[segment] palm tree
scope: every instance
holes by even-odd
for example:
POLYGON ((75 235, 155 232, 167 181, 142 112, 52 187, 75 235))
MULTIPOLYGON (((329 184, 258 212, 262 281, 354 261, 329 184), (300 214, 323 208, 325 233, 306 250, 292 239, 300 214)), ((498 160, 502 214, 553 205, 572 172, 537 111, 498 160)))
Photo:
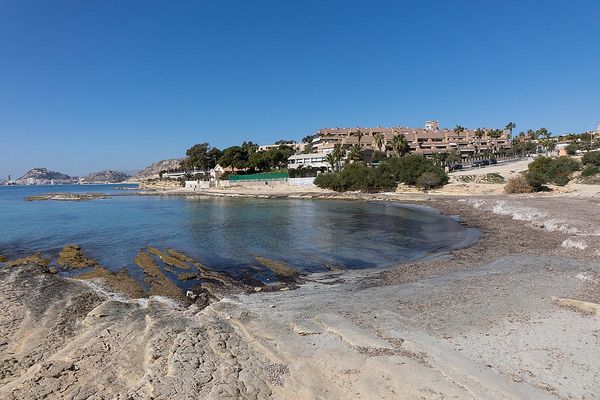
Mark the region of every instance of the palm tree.
POLYGON ((457 139, 459 139, 460 133, 464 132, 465 130, 465 128, 463 126, 457 125, 456 126, 453 130, 456 135, 457 135, 457 139))
POLYGON ((516 128, 517 125, 513 122, 512 121, 508 123, 507 123, 505 127, 506 130, 509 130, 509 139, 512 135, 512 132, 514 128, 516 128))
POLYGON ((350 135, 358 138, 358 145, 360 146, 361 139, 364 135, 364 133, 359 129, 356 131, 351 133, 350 135))
POLYGON ((332 152, 334 161, 336 168, 337 171, 341 170, 340 169, 341 162, 345 155, 345 153, 343 149, 341 144, 337 143, 338 144, 335 144, 332 152))
POLYGON ((363 161, 363 154, 362 150, 359 145, 352 145, 348 158, 353 161, 363 161))
POLYGON ((478 141, 477 152, 479 152, 481 145, 481 140, 485 134, 485 132, 483 129, 479 128, 475 130, 475 136, 477 137, 478 141))
POLYGON ((336 165, 336 160, 335 156, 333 153, 333 152, 326 155, 326 162, 330 164, 331 165, 331 169, 334 170, 336 165))
POLYGON ((375 147, 380 151, 382 151, 383 145, 384 147, 385 136, 383 133, 379 132, 373 134, 374 138, 375 147))
POLYGON ((394 151, 398 157, 404 156, 406 154, 410 151, 410 146, 404 134, 398 134, 400 135, 395 135, 392 141, 392 147, 394 151))

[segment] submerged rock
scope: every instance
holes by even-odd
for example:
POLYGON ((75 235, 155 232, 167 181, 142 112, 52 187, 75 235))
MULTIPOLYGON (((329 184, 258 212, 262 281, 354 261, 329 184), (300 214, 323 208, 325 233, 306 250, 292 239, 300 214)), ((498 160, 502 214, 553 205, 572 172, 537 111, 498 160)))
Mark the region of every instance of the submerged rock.
POLYGON ((6 262, 6 266, 13 267, 27 265, 33 265, 41 267, 48 267, 50 260, 42 257, 40 252, 30 256, 29 256, 6 262))
POLYGON ((84 280, 99 279, 101 280, 113 291, 125 294, 132 298, 141 298, 146 296, 145 292, 137 281, 130 276, 125 269, 115 273, 109 271, 101 266, 97 265, 93 270, 76 276, 76 279, 84 280))
POLYGON ((148 252, 158 257, 166 264, 170 266, 176 267, 181 269, 188 270, 192 269, 190 265, 183 261, 178 258, 172 256, 161 251, 156 248, 152 247, 148 247, 148 252))
POLYGON ((151 287, 150 295, 155 295, 169 297, 185 302, 186 298, 177 285, 165 276, 149 254, 142 251, 140 251, 136 257, 135 262, 144 272, 146 276, 146 281, 151 287))
POLYGON ((25 199, 28 201, 42 201, 46 200, 67 201, 87 201, 97 199, 104 199, 110 197, 110 196, 104 194, 96 193, 86 193, 82 194, 72 193, 49 193, 51 194, 37 195, 27 196, 25 199))
POLYGON ((178 275, 178 279, 184 281, 188 280, 197 279, 199 274, 191 272, 189 273, 182 273, 178 275))
POLYGON ((7 261, 7 258, 4 256, 0 254, 0 262, 4 262, 7 261))
POLYGON ((78 269, 85 268, 93 266, 98 265, 97 261, 84 255, 80 245, 71 244, 63 247, 63 248, 56 263, 66 269, 78 269))
POLYGON ((301 273, 296 269, 283 262, 279 261, 271 260, 260 256, 256 256, 255 259, 261 264, 270 270, 276 275, 281 278, 293 279, 294 280, 298 278, 301 273))
POLYGON ((167 251, 168 254, 182 261, 189 263, 192 263, 196 261, 192 258, 188 256, 183 253, 171 248, 168 248, 167 251))

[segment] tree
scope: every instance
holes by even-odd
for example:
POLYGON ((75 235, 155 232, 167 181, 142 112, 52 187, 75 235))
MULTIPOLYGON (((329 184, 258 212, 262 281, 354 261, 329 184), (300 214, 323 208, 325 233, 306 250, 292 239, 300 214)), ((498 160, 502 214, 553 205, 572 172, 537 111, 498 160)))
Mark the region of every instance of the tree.
POLYGON ((499 139, 502 135, 502 131, 499 129, 492 129, 489 133, 490 138, 495 139, 499 139))
POLYGON ((213 152, 208 143, 203 143, 201 144, 197 144, 193 146, 186 151, 186 158, 183 164, 186 171, 187 172, 194 170, 202 170, 205 178, 208 176, 208 171, 216 165, 216 159, 211 156, 216 152, 213 152))
POLYGON ((509 131, 509 137, 513 136, 512 135, 512 132, 514 128, 516 128, 517 125, 513 122, 510 122, 506 124, 505 129, 509 131))
POLYGON ((326 162, 330 164, 331 165, 331 169, 334 170, 336 169, 337 163, 335 156, 333 152, 327 154, 325 158, 326 162))
POLYGON ((476 136, 478 140, 478 144, 476 150, 477 153, 479 153, 481 146, 481 140, 484 136, 485 135, 485 131, 483 129, 479 128, 475 130, 475 136, 476 136))
POLYGON ((537 138, 543 137, 541 138, 549 139, 551 135, 551 134, 547 129, 542 127, 536 131, 535 132, 537 138))
POLYGON ((384 145, 385 140, 385 136, 383 133, 379 132, 378 133, 374 133, 373 135, 375 146, 381 152, 384 145))
POLYGON ((334 164, 337 171, 339 171, 341 166, 341 162, 343 159, 345 155, 345 153, 343 149, 341 144, 337 143, 338 144, 335 144, 331 154, 333 155, 334 164))
POLYGON ((410 146, 404 134, 398 134, 400 135, 395 135, 392 140, 392 146, 393 150, 396 154, 398 157, 402 157, 410 152, 410 146))
POLYGON ((457 136, 458 137, 461 135, 459 134, 465 131, 465 129, 464 127, 460 125, 456 125, 456 126, 453 130, 454 132, 457 136))
POLYGON ((258 151, 259 146, 256 144, 250 141, 246 142, 245 140, 242 144, 241 148, 246 152, 248 158, 251 154, 252 154, 258 151))
POLYGON ((303 138, 302 139, 302 143, 305 143, 304 151, 301 153, 308 154, 312 153, 313 149, 313 142, 314 138, 312 135, 308 135, 303 138))
POLYGON ((462 156, 460 152, 456 149, 452 149, 451 151, 447 153, 446 161, 448 164, 459 163, 462 161, 462 156))
POLYGON ((364 135, 364 133, 359 129, 356 131, 351 133, 350 135, 358 138, 358 144, 360 147, 360 144, 361 140, 364 135))
POLYGON ((359 145, 355 144, 357 145, 352 145, 348 158, 353 161, 363 161, 363 152, 359 145))
POLYGON ((248 167, 249 159, 247 152, 240 146, 232 146, 223 150, 223 154, 218 161, 219 164, 224 167, 232 167, 235 173, 235 169, 244 169, 248 167))
POLYGON ((569 143, 571 144, 567 145, 565 149, 567 154, 571 156, 575 155, 579 147, 576 143, 569 143))

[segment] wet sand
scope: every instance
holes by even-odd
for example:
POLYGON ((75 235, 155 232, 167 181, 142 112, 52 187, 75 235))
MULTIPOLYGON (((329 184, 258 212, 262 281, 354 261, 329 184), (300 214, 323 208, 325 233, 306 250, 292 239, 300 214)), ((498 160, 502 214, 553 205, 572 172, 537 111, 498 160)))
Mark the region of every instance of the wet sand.
POLYGON ((65 279, 28 263, 0 268, 0 301, 5 308, 0 313, 0 399, 50 398, 171 399, 181 398, 240 399, 524 399, 594 399, 600 391, 600 319, 593 310, 600 301, 600 216, 598 199, 549 196, 437 196, 429 194, 357 195, 360 200, 381 200, 423 203, 451 215, 459 215, 467 225, 481 228, 483 235, 478 244, 440 259, 376 270, 333 271, 305 276, 296 289, 252 292, 246 290, 222 293, 208 305, 184 307, 163 296, 131 300, 111 292, 100 281, 65 279))

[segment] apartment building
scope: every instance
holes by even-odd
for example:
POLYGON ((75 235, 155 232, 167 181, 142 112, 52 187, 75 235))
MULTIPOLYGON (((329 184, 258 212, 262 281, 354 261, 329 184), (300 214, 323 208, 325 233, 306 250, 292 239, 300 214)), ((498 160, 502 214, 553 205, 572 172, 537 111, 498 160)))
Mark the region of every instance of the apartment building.
POLYGON ((491 134, 492 129, 482 129, 484 134, 479 137, 476 129, 468 129, 458 132, 452 129, 440 128, 438 121, 426 121, 423 128, 398 127, 344 128, 326 128, 320 129, 315 133, 313 143, 313 150, 326 154, 330 152, 336 144, 341 144, 343 148, 347 150, 353 145, 359 145, 364 150, 375 150, 384 151, 390 155, 393 154, 392 142, 394 137, 401 134, 405 136, 410 146, 412 153, 431 156, 437 153, 442 153, 457 149, 465 158, 486 150, 496 151, 510 148, 511 144, 508 130, 503 130, 498 138, 493 138, 491 134), (384 135, 384 142, 381 148, 377 148, 375 136, 379 133, 384 135), (360 142, 357 132, 361 132, 360 142))

